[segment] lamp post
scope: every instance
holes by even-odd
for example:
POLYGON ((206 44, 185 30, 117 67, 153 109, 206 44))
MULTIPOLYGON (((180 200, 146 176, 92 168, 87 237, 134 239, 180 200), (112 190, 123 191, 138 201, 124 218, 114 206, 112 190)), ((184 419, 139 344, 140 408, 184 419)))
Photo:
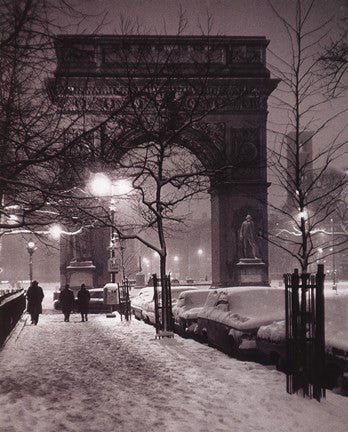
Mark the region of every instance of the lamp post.
POLYGON ((27 244, 27 250, 29 254, 29 274, 30 284, 32 283, 33 277, 33 254, 36 249, 36 247, 34 241, 30 240, 29 240, 27 244))
POLYGON ((146 276, 148 279, 151 275, 150 263, 150 259, 146 257, 144 257, 143 260, 143 264, 145 265, 146 269, 146 276))
MULTIPOLYGON (((111 225, 110 230, 110 253, 108 265, 108 269, 110 273, 110 280, 112 283, 116 283, 116 275, 119 271, 119 264, 116 258, 115 250, 117 246, 118 237, 115 228, 115 224, 116 198, 126 195, 132 191, 132 187, 128 180, 124 179, 120 179, 113 182, 105 173, 96 173, 90 182, 90 191, 94 196, 109 198, 110 202, 109 205, 111 225)), ((120 238, 121 258, 123 262, 123 246, 120 238)), ((124 268, 124 264, 122 261, 122 268, 124 268)), ((123 278, 124 276, 124 270, 123 272, 123 278)))
POLYGON ((199 280, 201 276, 201 269, 202 263, 201 263, 203 252, 203 251, 201 248, 197 250, 198 260, 198 266, 199 280))
POLYGON ((318 263, 321 263, 322 260, 323 248, 319 247, 317 251, 319 255, 318 259, 318 263))
POLYGON ((113 264, 115 261, 115 253, 116 243, 114 227, 115 219, 115 208, 112 206, 110 206, 111 223, 110 236, 110 259, 111 263, 110 282, 115 284, 116 280, 116 270, 113 264))
POLYGON ((174 263, 174 270, 175 278, 178 279, 179 279, 180 275, 179 274, 179 258, 176 254, 173 259, 174 263))
POLYGON ((334 233, 334 222, 333 218, 331 218, 331 222, 332 238, 332 283, 333 283, 331 288, 337 292, 336 273, 335 255, 334 244, 335 240, 334 233))

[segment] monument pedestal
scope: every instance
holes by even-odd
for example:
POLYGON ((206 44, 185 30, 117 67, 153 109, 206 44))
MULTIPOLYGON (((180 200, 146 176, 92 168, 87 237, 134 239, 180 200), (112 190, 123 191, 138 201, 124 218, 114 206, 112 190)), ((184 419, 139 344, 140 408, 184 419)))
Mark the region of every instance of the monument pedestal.
POLYGON ((239 285, 244 286, 259 286, 268 285, 267 275, 267 271, 265 263, 261 259, 255 258, 241 258, 237 264, 238 272, 239 285))
POLYGON ((75 289, 79 288, 83 282, 87 287, 94 287, 94 275, 96 268, 92 261, 71 261, 67 269, 67 282, 70 286, 70 288, 75 289))

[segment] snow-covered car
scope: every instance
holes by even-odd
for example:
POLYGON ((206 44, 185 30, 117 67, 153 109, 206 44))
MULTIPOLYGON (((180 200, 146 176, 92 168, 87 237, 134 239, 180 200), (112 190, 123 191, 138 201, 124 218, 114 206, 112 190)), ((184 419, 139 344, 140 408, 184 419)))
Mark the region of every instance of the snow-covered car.
MULTIPOLYGON (((149 324, 153 324, 154 325, 156 321, 155 314, 155 305, 153 297, 152 299, 148 301, 143 304, 142 316, 144 321, 149 324)), ((181 293, 185 291, 195 290, 199 289, 195 286, 175 286, 171 288, 172 309, 173 308, 174 308, 178 298, 181 293)), ((160 300, 161 293, 160 288, 158 291, 159 298, 160 300)))
POLYGON ((256 354, 256 337, 258 329, 263 325, 269 324, 276 320, 280 320, 285 318, 284 295, 284 289, 265 287, 249 287, 244 287, 222 288, 212 290, 208 295, 206 302, 204 306, 198 315, 198 323, 197 332, 199 337, 210 345, 218 348, 230 355, 239 355, 243 353, 252 352, 256 354))
POLYGON ((135 318, 139 320, 143 319, 143 314, 142 314, 144 306, 147 302, 149 302, 153 300, 154 291, 154 287, 145 287, 140 289, 137 295, 133 297, 131 297, 131 311, 135 317, 135 318))
MULTIPOLYGON (((89 291, 91 296, 89 304, 89 313, 102 313, 110 311, 110 306, 104 304, 104 288, 90 288, 89 291)), ((61 310, 61 303, 59 299, 59 292, 54 293, 54 298, 56 298, 53 303, 54 309, 61 310)), ((75 305, 74 310, 77 311, 76 294, 75 297, 75 305)))
MULTIPOLYGON (((348 395, 348 292, 336 294, 330 293, 325 296, 325 344, 326 356, 325 360, 326 364, 325 368, 326 384, 328 388, 338 387, 344 393, 348 395)), ((279 370, 286 370, 286 365, 285 320, 280 321, 276 321, 268 325, 261 326, 258 332, 256 341, 259 352, 265 361, 276 365, 279 370)))
POLYGON ((198 315, 204 305, 210 290, 207 288, 205 289, 200 289, 181 292, 178 299, 173 308, 173 312, 174 324, 175 331, 184 336, 188 335, 197 336, 197 323, 198 315))

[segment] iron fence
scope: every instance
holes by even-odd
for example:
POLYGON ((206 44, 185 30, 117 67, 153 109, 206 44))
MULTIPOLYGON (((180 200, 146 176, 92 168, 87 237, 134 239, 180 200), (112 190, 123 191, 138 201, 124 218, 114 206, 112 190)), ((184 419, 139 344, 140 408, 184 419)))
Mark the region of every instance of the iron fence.
POLYGON ((304 273, 300 275, 296 268, 292 274, 284 274, 285 290, 286 318, 286 358, 287 392, 291 394, 301 391, 304 397, 314 398, 319 401, 321 397, 325 397, 325 320, 324 297, 324 265, 318 265, 318 269, 315 275, 304 273))
POLYGON ((3 293, 5 294, 0 295, 0 346, 2 346, 21 317, 26 307, 26 302, 24 290, 19 290, 3 293))

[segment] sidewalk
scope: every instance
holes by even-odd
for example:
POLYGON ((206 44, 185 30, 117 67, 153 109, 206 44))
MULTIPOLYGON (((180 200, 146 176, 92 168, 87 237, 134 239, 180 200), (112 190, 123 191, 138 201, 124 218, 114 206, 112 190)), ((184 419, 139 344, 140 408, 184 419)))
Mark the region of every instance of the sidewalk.
POLYGON ((0 353, 0 432, 160 432, 164 431, 173 432, 309 432, 346 431, 348 420, 348 399, 328 392, 327 399, 319 403, 314 400, 306 400, 296 395, 288 395, 285 390, 285 376, 276 371, 254 363, 239 362, 216 350, 191 340, 185 340, 176 335, 174 339, 154 340, 154 328, 133 319, 130 324, 100 315, 92 315, 87 323, 80 323, 78 314, 73 315, 70 323, 63 322, 63 315, 47 311, 40 319, 38 326, 31 326, 28 319, 21 332, 18 327, 5 347, 0 353))

